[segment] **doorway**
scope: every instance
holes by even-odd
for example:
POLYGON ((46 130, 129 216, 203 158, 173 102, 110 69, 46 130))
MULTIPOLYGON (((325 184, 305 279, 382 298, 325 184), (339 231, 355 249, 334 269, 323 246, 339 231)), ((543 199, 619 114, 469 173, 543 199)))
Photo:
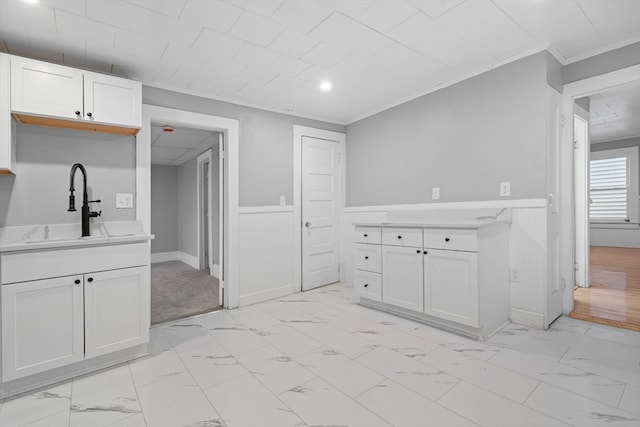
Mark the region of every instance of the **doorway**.
POLYGON ((575 183, 574 187, 575 207, 575 286, 572 293, 573 305, 569 315, 575 318, 640 331, 640 222, 638 216, 640 200, 640 187, 638 151, 640 147, 640 80, 636 71, 636 76, 618 84, 601 84, 599 88, 594 87, 583 97, 573 98, 575 155, 574 159, 575 183))
POLYGON ((214 275, 214 264, 218 262, 218 251, 212 251, 222 245, 218 240, 220 224, 218 211, 213 212, 213 193, 220 194, 219 188, 223 185, 223 178, 218 172, 220 167, 212 162, 219 149, 221 134, 210 130, 151 122, 151 232, 156 237, 151 243, 152 262, 151 271, 151 323, 156 324, 222 309, 222 291, 220 281, 214 275))
POLYGON ((336 282, 341 279, 340 258, 342 215, 345 203, 345 134, 295 125, 294 130, 294 198, 294 238, 300 245, 300 251, 296 251, 295 270, 295 291, 305 291, 336 282))

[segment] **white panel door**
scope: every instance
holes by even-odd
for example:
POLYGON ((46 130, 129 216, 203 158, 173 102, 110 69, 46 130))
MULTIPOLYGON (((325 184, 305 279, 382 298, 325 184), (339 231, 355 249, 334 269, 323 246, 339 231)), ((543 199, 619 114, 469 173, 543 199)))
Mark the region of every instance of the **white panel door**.
POLYGON ((83 327, 83 296, 82 275, 18 283, 10 285, 3 285, 1 289, 2 307, 2 382, 8 381, 56 368, 83 360, 84 356, 83 327))
POLYGON ((134 81, 97 73, 85 72, 84 77, 84 100, 85 120, 120 125, 129 127, 140 128, 142 124, 141 117, 142 112, 141 97, 141 82, 134 81))
POLYGON ((83 119, 83 71, 75 69, 22 58, 11 57, 11 107, 13 112, 23 112, 37 115, 57 117, 71 119, 83 119))
POLYGON ((424 256, 424 312, 430 315, 474 327, 479 327, 478 309, 479 305, 478 294, 478 254, 474 252, 453 251, 429 249, 424 256))
POLYGON ((150 296, 149 283, 149 266, 131 268, 94 273, 85 275, 85 347, 86 359, 148 342, 150 322, 149 318, 150 296))
POLYGON ((382 301, 394 305, 415 311, 423 312, 423 257, 421 249, 390 246, 383 246, 382 251, 382 301))
POLYGON ((338 207, 339 197, 338 142, 303 136, 302 141, 302 280, 302 289, 307 290, 339 281, 339 226, 338 207))

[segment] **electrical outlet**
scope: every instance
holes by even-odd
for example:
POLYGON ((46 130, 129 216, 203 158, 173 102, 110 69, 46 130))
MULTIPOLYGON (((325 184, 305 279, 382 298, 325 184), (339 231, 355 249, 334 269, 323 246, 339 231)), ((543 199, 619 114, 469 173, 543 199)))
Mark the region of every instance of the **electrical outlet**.
POLYGON ((116 209, 128 209, 133 208, 133 194, 127 193, 116 193, 116 209))
POLYGON ((515 268, 511 268, 510 271, 510 281, 513 282, 520 282, 520 274, 519 270, 515 268))
POLYGON ((280 206, 285 206, 286 202, 286 198, 283 194, 281 197, 280 195, 280 201, 279 199, 280 206))
POLYGON ((434 200, 438 200, 440 197, 440 188, 438 187, 432 187, 432 199, 434 200))
POLYGON ((510 196, 510 182, 501 182, 500 185, 500 196, 502 197, 506 197, 510 196))

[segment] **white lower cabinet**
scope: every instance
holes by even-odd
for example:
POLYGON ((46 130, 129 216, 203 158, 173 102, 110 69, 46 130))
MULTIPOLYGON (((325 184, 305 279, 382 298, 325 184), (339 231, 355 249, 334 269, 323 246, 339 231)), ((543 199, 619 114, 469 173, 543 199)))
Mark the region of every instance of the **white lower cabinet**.
POLYGON ((24 377, 148 342, 149 330, 149 266, 143 266, 2 285, 1 291, 2 305, 2 382, 24 377))
POLYGON ((83 276, 79 275, 33 281, 2 286, 2 378, 4 382, 67 365, 84 359, 83 289, 82 282, 83 276))
POLYGON ((428 249, 424 255, 424 313, 469 326, 478 327, 478 253, 470 252, 428 249))
POLYGON ((358 270, 356 273, 355 282, 355 287, 357 291, 361 296, 377 301, 382 301, 381 274, 367 271, 358 270))
POLYGON ((382 246, 382 301, 400 307, 415 311, 423 311, 423 257, 422 250, 410 247, 382 246))
POLYGON ((149 295, 149 269, 145 267, 134 267, 85 275, 84 297, 85 319, 85 357, 89 358, 98 356, 148 342, 148 335, 149 301, 145 295, 149 295))

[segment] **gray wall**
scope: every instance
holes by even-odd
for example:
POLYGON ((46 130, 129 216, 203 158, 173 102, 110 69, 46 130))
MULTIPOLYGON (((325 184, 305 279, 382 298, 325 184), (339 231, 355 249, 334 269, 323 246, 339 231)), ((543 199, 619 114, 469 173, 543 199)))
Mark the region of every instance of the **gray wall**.
POLYGON ((624 68, 635 65, 640 64, 640 41, 617 49, 616 49, 566 65, 563 72, 563 80, 565 84, 624 68))
MULTIPOLYGON (((624 148, 633 147, 640 147, 640 137, 630 138, 621 140, 606 142, 598 143, 594 143, 590 145, 590 151, 593 152, 624 148)), ((640 164, 638 166, 640 169, 640 164)), ((639 179, 640 182, 640 176, 639 179)), ((640 186, 639 189, 640 192, 640 186)))
POLYGON ((576 99, 575 98, 575 103, 586 111, 590 111, 590 99, 588 96, 580 98, 576 99))
POLYGON ((178 239, 179 234, 178 223, 178 166, 151 165, 151 233, 155 235, 155 239, 151 241, 151 253, 173 252, 179 250, 178 239))
POLYGON ((179 232, 178 245, 178 250, 193 256, 197 256, 197 157, 178 167, 178 228, 179 232))
POLYGON ((291 204, 293 193, 293 124, 344 132, 345 126, 290 116, 242 106, 225 102, 144 86, 143 91, 143 102, 147 104, 184 110, 230 118, 239 120, 239 140, 240 146, 239 175, 240 207, 279 205, 279 196, 284 195, 289 205, 291 204))
POLYGON ((69 174, 71 166, 77 162, 82 163, 87 170, 90 199, 101 199, 102 203, 92 205, 93 210, 102 210, 101 221, 135 220, 135 209, 115 209, 115 193, 130 193, 135 195, 135 142, 133 137, 101 133, 21 125, 17 126, 17 164, 15 176, 0 175, 0 227, 8 226, 63 223, 77 223, 81 222, 80 211, 82 200, 82 183, 81 172, 77 172, 75 182, 77 212, 67 212, 69 191, 69 174))
POLYGON ((511 181, 511 199, 545 197, 546 179, 546 143, 548 58, 546 52, 541 52, 390 109, 347 126, 346 156, 347 160, 347 206, 361 206, 431 202, 431 187, 440 186, 441 202, 489 200, 499 199, 499 182, 511 181))

